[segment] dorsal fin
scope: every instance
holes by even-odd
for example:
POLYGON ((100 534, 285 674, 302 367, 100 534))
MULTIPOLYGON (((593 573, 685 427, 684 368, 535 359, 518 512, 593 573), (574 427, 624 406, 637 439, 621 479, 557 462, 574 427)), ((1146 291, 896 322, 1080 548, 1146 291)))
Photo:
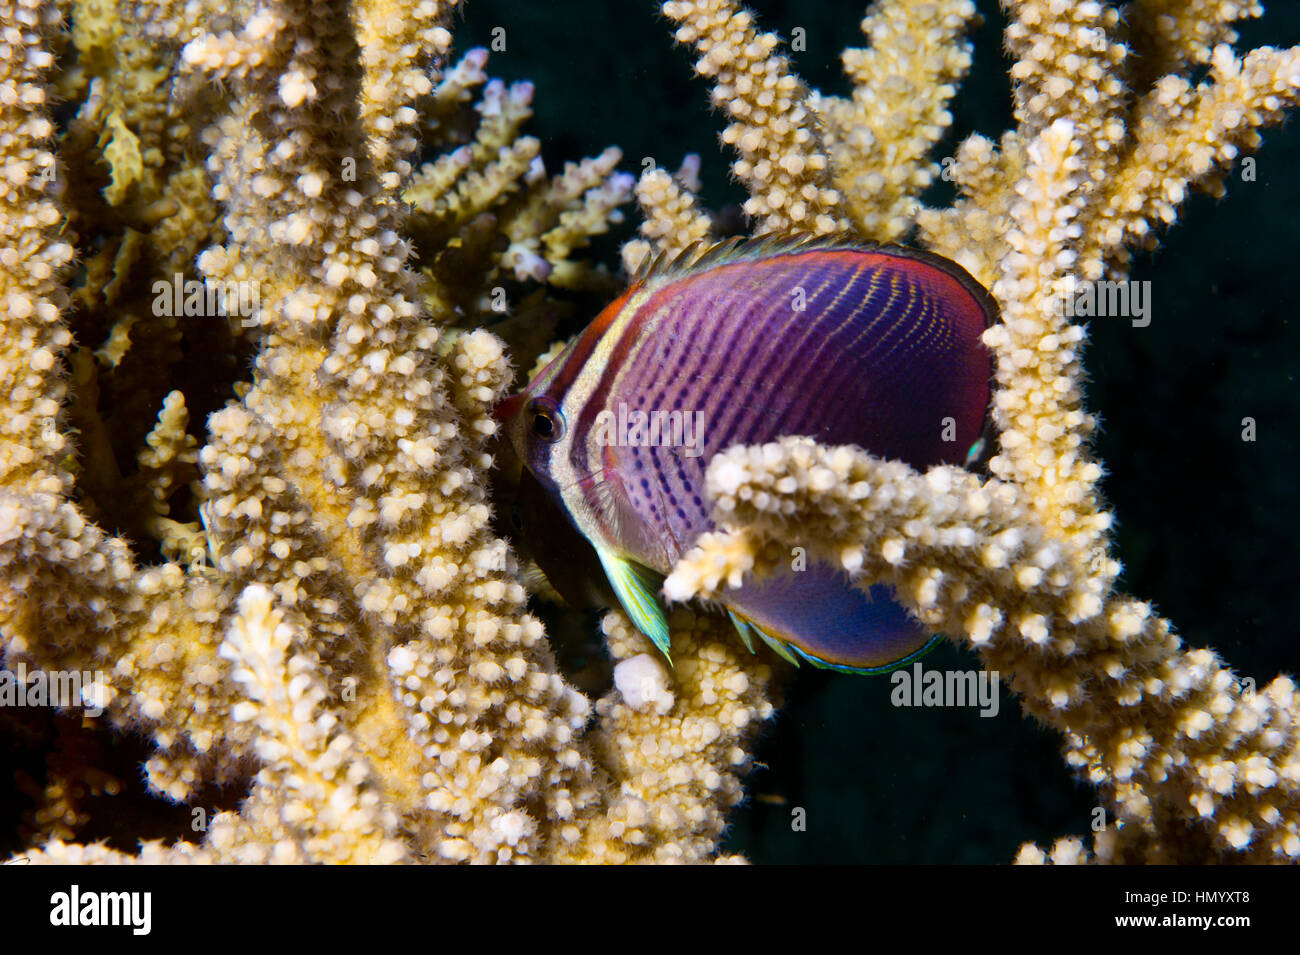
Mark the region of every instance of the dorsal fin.
POLYGON ((755 237, 734 237, 714 242, 699 242, 675 252, 655 252, 648 256, 630 277, 630 284, 676 280, 721 265, 761 258, 773 255, 821 249, 861 250, 875 248, 873 244, 853 240, 843 236, 784 236, 767 235, 755 237))
POLYGON ((961 265, 935 252, 891 243, 878 243, 840 235, 824 236, 785 236, 766 235, 755 237, 735 237, 712 243, 700 242, 674 253, 659 252, 649 255, 630 277, 629 285, 662 285, 720 266, 778 255, 814 251, 840 251, 875 252, 922 261, 946 272, 964 286, 981 305, 989 328, 1001 321, 998 305, 989 292, 961 265))

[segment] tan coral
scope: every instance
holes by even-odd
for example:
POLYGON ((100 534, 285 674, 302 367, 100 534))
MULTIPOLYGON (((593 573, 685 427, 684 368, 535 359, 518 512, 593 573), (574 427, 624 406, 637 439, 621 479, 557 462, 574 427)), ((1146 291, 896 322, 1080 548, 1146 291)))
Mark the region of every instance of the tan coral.
MULTIPOLYGON (((257 306, 239 325, 260 346, 252 376, 209 421, 196 493, 210 560, 141 568, 126 541, 109 537, 72 504, 57 415, 64 395, 57 362, 70 337, 59 323, 61 269, 73 250, 57 238, 61 215, 31 175, 52 163, 42 77, 53 61, 32 28, 30 57, 6 59, 0 102, 13 122, 3 169, 19 193, 2 193, 7 254, 0 249, 11 389, 33 402, 7 418, 9 462, 0 496, 0 601, 6 661, 46 667, 101 665, 109 671, 107 717, 150 733, 159 747, 145 767, 152 788, 175 800, 192 800, 207 782, 252 783, 238 813, 216 813, 198 845, 144 846, 144 861, 509 861, 711 857, 745 757, 735 747, 759 720, 728 719, 723 736, 693 743, 693 776, 679 784, 654 783, 638 769, 636 811, 618 786, 622 767, 598 765, 586 729, 592 705, 559 675, 539 622, 527 615, 512 553, 488 525, 486 442, 497 427, 489 412, 513 373, 499 340, 480 330, 441 336, 456 317, 449 308, 428 315, 403 236, 415 120, 402 111, 448 90, 431 70, 446 48, 445 7, 274 2, 211 31, 208 9, 170 31, 151 18, 149 36, 177 46, 179 86, 217 80, 231 95, 216 103, 203 140, 225 236, 197 257, 208 283, 257 283, 257 306), (419 77, 381 49, 360 58, 366 102, 359 107, 329 74, 338 45, 382 34, 415 46, 419 77), (644 810, 654 838, 637 840, 626 823, 644 810)), ((610 220, 632 183, 613 171, 617 151, 527 184, 531 202, 512 207, 522 237, 532 234, 559 267, 610 220)), ((180 393, 168 397, 146 444, 139 482, 154 520, 193 450, 180 393)), ((712 659, 692 671, 711 696, 699 704, 771 712, 755 692, 727 680, 728 662, 712 659)), ((691 716, 680 710, 651 725, 626 728, 611 710, 609 753, 648 752, 642 733, 670 733, 691 716)), ((127 861, 112 851, 52 842, 37 861, 127 861)), ((7 5, 0 12, 48 28, 56 24, 52 5, 7 5)), ((486 117, 486 138, 518 143, 515 122, 499 111, 486 117)))
POLYGON ((960 38, 977 16, 972 0, 946 0, 930 4, 888 0, 874 4, 860 26, 871 45, 866 49, 846 49, 842 57, 845 72, 854 85, 851 98, 814 95, 810 103, 824 122, 824 138, 834 180, 858 235, 881 242, 900 241, 911 229, 919 207, 919 194, 932 183, 939 167, 928 155, 953 120, 947 106, 971 65, 971 43, 960 38))
POLYGON ((840 197, 830 185, 828 162, 812 117, 807 88, 775 50, 780 40, 773 34, 756 31, 751 13, 731 0, 682 0, 663 4, 663 14, 679 24, 676 40, 694 45, 700 54, 695 71, 713 81, 713 101, 734 120, 723 132, 722 141, 736 150, 740 157, 731 168, 751 194, 743 207, 756 221, 756 234, 771 233, 828 235, 847 231, 847 223, 839 209, 840 197))
POLYGON ((1237 851, 1248 861, 1300 860, 1300 735, 1295 726, 1296 687, 1282 676, 1257 693, 1246 688, 1210 651, 1187 649, 1148 605, 1110 590, 1109 573, 1088 574, 1087 543, 1065 538, 1041 521, 1017 484, 980 478, 955 467, 936 467, 921 475, 899 462, 883 461, 851 448, 822 448, 807 439, 786 439, 778 443, 720 453, 709 465, 709 489, 723 530, 702 537, 665 582, 669 596, 715 598, 753 572, 768 572, 783 564, 791 546, 807 547, 809 555, 841 566, 864 584, 884 581, 928 627, 965 639, 981 654, 987 667, 1007 675, 1028 712, 1063 732, 1067 760, 1113 801, 1116 827, 1101 846, 1118 861, 1192 861, 1178 855, 1182 830, 1192 821, 1205 827, 1220 852, 1237 851))
POLYGON ((698 207, 698 182, 692 182, 694 170, 698 168, 699 156, 690 156, 673 177, 658 168, 645 171, 637 182, 636 195, 645 219, 640 228, 643 239, 626 243, 623 250, 623 262, 626 271, 634 275, 654 253, 663 253, 671 256, 691 248, 707 245, 712 226, 712 218, 698 207))

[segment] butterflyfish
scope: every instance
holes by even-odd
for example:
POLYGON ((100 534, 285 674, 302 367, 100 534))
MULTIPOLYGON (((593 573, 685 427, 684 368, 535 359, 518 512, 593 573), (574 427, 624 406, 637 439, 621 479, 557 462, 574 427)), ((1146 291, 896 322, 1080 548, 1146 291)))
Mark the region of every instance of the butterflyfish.
MULTIPOLYGON (((917 468, 965 463, 987 428, 992 360, 980 337, 998 315, 992 297, 962 267, 936 254, 900 247, 754 242, 725 244, 700 256, 656 265, 640 276, 519 392, 504 399, 495 411, 512 445, 541 488, 593 547, 614 594, 637 627, 667 656, 670 639, 661 587, 666 574, 700 534, 714 528, 704 488, 709 459, 724 449, 804 434, 826 445, 852 445, 917 468)), ((811 560, 723 593, 720 599, 747 646, 757 636, 788 660, 855 673, 883 672, 912 662, 937 639, 896 602, 888 585, 858 588, 840 568, 811 560)))

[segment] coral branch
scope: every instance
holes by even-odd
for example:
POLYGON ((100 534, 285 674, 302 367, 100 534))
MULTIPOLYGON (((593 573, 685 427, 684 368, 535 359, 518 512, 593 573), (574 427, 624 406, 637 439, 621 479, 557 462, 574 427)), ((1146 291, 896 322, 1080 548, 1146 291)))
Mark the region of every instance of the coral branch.
POLYGON ((741 155, 732 169, 751 193, 744 210, 757 220, 756 233, 825 234, 847 231, 839 194, 829 187, 827 159, 810 116, 807 87, 789 70, 787 60, 774 52, 779 42, 774 34, 755 31, 752 14, 730 0, 688 0, 663 4, 664 15, 680 24, 675 37, 680 42, 693 44, 701 55, 695 69, 700 75, 715 78, 713 101, 734 119, 721 138, 741 155))
POLYGON ((1238 850, 1248 862, 1300 859, 1300 734, 1296 722, 1297 689, 1289 678, 1281 676, 1259 692, 1243 690, 1242 683, 1207 650, 1188 650, 1147 604, 1110 592, 1103 578, 1089 573, 1085 550, 1041 524, 1015 484, 981 480, 960 469, 942 466, 920 475, 898 462, 877 460, 854 448, 822 448, 804 438, 716 455, 709 467, 708 486, 722 530, 702 537, 669 577, 664 588, 672 598, 712 597, 788 560, 791 546, 843 568, 863 587, 884 581, 927 626, 970 642, 990 669, 1007 674, 1026 711, 1064 734, 1067 760, 1107 796, 1115 813, 1112 826, 1096 843, 1101 861, 1175 862, 1196 859, 1182 833, 1189 822, 1203 826, 1214 851, 1238 850))

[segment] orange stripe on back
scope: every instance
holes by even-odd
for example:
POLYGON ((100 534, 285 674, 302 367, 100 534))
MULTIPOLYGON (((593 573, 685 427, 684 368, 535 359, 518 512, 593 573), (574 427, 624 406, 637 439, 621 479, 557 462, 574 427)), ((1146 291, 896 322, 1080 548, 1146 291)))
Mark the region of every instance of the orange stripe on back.
POLYGON ((638 284, 631 287, 608 305, 582 333, 567 361, 564 368, 559 370, 547 391, 549 397, 558 402, 562 401, 566 392, 585 365, 596 345, 620 314, 630 298, 640 290, 642 285, 638 284))

